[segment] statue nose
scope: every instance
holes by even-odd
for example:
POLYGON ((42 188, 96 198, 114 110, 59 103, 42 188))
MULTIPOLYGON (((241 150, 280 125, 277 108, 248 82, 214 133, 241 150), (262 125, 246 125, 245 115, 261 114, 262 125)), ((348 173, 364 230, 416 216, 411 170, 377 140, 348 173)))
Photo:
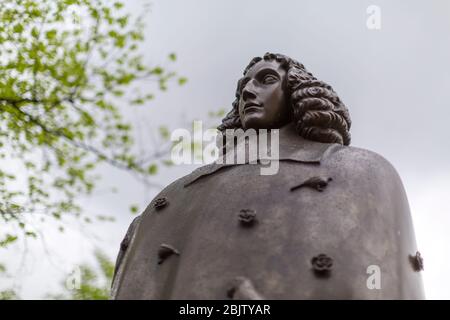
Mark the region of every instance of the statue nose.
POLYGON ((245 89, 242 92, 242 99, 244 99, 244 101, 250 100, 256 98, 256 94, 252 91, 245 89))
POLYGON ((255 88, 251 81, 249 81, 245 86, 243 90, 242 91, 242 98, 244 101, 254 99, 256 98, 255 88))

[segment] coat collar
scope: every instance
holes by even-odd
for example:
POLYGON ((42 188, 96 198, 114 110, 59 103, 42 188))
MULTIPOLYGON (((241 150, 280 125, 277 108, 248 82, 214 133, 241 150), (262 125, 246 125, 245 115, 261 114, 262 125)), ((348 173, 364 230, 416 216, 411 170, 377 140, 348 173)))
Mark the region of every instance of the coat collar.
MULTIPOLYGON (((262 156, 256 155, 257 159, 248 158, 245 164, 257 163, 257 160, 293 161, 301 163, 318 164, 327 156, 343 147, 341 145, 333 143, 321 143, 305 139, 303 137, 299 136, 295 129, 295 125, 292 123, 282 128, 278 131, 279 141, 279 156, 277 157, 269 153, 264 154, 270 154, 270 156, 262 156)), ((226 154, 219 157, 219 159, 212 163, 194 170, 191 174, 187 176, 184 185, 185 187, 191 184, 203 176, 211 174, 225 167, 237 165, 243 165, 230 160, 230 157, 226 154)))
POLYGON ((324 143, 317 142, 303 138, 297 132, 294 124, 290 124, 284 127, 279 130, 279 156, 278 160, 289 160, 306 163, 313 163, 320 164, 326 153, 331 147, 341 147, 338 144, 324 143))

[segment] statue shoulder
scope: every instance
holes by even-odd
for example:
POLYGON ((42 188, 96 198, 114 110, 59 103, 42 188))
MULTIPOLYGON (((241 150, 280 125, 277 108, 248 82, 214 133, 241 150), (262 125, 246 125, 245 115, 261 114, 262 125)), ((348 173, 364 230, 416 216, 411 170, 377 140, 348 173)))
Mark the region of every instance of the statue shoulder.
POLYGON ((185 188, 195 181, 203 176, 208 175, 217 171, 221 169, 222 166, 214 164, 207 164, 209 165, 202 166, 194 170, 190 173, 175 180, 159 192, 148 205, 141 215, 145 216, 148 215, 152 212, 167 205, 170 201, 170 199, 178 198, 187 196, 185 192, 184 193, 185 188))
POLYGON ((359 175, 377 177, 386 179, 388 178, 394 180, 401 181, 398 173, 394 166, 383 156, 373 151, 357 147, 349 146, 343 146, 333 153, 329 159, 330 162, 342 168, 347 169, 359 175))
POLYGON ((168 197, 170 198, 174 196, 180 196, 182 193, 182 191, 189 182, 197 176, 202 174, 208 166, 203 166, 196 169, 190 173, 179 178, 175 180, 168 185, 159 192, 153 199, 149 204, 146 209, 143 213, 150 211, 152 207, 164 206, 164 200, 168 197))

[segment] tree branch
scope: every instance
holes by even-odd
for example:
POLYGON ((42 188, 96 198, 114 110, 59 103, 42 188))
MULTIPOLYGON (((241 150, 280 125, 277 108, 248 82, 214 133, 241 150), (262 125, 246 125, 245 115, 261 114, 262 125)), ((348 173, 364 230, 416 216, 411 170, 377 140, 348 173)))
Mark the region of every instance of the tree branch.
MULTIPOLYGON (((87 144, 83 142, 72 140, 74 139, 66 134, 66 133, 59 129, 55 130, 55 129, 48 128, 48 126, 32 115, 22 110, 16 103, 23 102, 36 102, 31 99, 20 99, 16 100, 6 99, 14 108, 18 112, 23 116, 27 117, 28 121, 41 128, 46 133, 55 137, 62 138, 70 144, 76 147, 89 152, 97 156, 98 160, 103 160, 111 165, 120 169, 129 171, 133 170, 133 166, 128 165, 121 162, 110 157, 95 147, 87 144)), ((138 169, 144 170, 140 168, 138 169)))

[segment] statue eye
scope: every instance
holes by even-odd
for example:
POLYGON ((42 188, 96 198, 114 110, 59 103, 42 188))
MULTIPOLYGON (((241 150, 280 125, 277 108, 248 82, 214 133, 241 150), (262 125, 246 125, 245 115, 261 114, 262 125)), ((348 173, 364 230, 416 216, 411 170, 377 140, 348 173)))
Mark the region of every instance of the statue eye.
POLYGON ((277 77, 271 74, 268 74, 263 77, 263 83, 265 84, 269 84, 274 83, 279 80, 278 79, 277 77))

